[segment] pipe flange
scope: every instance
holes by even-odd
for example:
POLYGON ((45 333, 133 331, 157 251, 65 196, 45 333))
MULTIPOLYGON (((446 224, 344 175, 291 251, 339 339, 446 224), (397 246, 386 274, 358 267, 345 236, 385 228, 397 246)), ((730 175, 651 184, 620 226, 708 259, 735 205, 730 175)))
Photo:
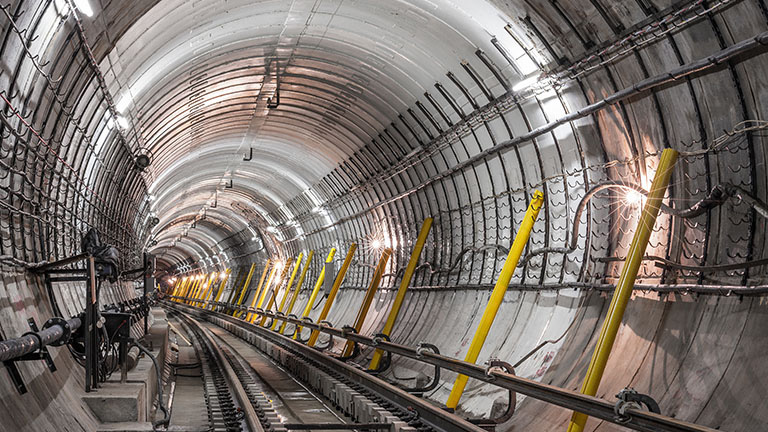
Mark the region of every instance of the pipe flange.
POLYGON ((54 346, 61 346, 66 344, 69 342, 71 335, 71 329, 68 321, 60 317, 52 317, 43 324, 43 330, 51 327, 55 325, 59 325, 62 329, 63 333, 62 337, 56 341, 49 344, 49 345, 54 346))

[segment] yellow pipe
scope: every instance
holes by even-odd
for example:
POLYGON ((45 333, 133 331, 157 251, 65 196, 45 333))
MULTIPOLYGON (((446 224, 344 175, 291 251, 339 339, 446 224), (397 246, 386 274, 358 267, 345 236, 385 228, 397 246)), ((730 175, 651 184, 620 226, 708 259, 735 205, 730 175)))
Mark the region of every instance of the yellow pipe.
MULTIPOLYGON (((183 297, 184 292, 186 291, 187 287, 191 280, 189 279, 190 278, 185 276, 182 282, 182 284, 178 291, 179 292, 175 295, 178 297, 183 297)), ((179 302, 181 301, 179 299, 175 299, 172 301, 179 302)))
MULTIPOLYGON (((237 306, 241 305, 244 299, 245 294, 252 278, 256 263, 253 263, 250 268, 246 278, 241 288, 239 297, 236 303, 236 307, 237 306)), ((263 282, 264 274, 266 274, 267 269, 269 265, 269 260, 267 260, 266 266, 265 266, 261 281, 263 282)), ((239 316, 239 311, 233 309, 232 316, 239 316)))
POLYGON ((303 259, 303 251, 298 256, 293 270, 285 290, 284 295, 277 310, 282 312, 284 308, 296 275, 303 259))
POLYGON ((183 279, 179 278, 175 280, 170 290, 169 289, 170 295, 175 295, 175 293, 178 288, 181 284, 182 280, 183 279))
MULTIPOLYGON (((431 227, 434 219, 430 217, 425 219, 422 225, 413 250, 391 309, 384 327, 381 333, 390 336, 400 311, 409 285, 411 281, 431 227)), ((383 351, 380 349, 376 349, 368 369, 374 370, 378 369, 383 356, 383 351)))
MULTIPOLYGON (((661 204, 670 181, 674 166, 678 156, 678 152, 672 149, 665 149, 662 153, 661 158, 635 232, 604 322, 581 389, 581 393, 592 396, 596 395, 599 385, 607 363, 626 308, 631 296, 635 281, 651 236, 661 204)), ((568 429, 569 432, 582 432, 589 416, 579 412, 574 412, 568 429)))
MULTIPOLYGON (((320 273, 309 299, 307 304, 303 312, 301 317, 302 319, 308 316, 312 308, 316 298, 323 283, 325 278, 325 265, 331 262, 336 252, 336 248, 331 248, 324 265, 320 273)), ((299 325, 294 334, 293 339, 297 339, 301 329, 299 325)), ((281 330, 281 331, 285 329, 285 324, 281 330)))
MULTIPOLYGON (((465 358, 465 362, 475 363, 481 351, 490 329, 502 302, 516 267, 529 239, 532 228, 544 201, 543 194, 539 191, 535 191, 516 235, 498 279, 492 292, 465 358)), ((456 408, 462 395, 468 380, 468 376, 460 374, 456 379, 455 383, 446 403, 448 408, 456 408)))
MULTIPOLYGON (((261 295, 255 295, 251 303, 250 308, 261 308, 266 295, 269 291, 278 267, 276 263, 273 265, 266 283, 261 291, 261 295)), ((246 318, 250 323, 253 314, 249 313, 246 318)))
MULTIPOLYGON (((388 248, 383 251, 383 252, 376 268, 372 279, 369 285, 353 326, 355 331, 359 333, 366 318, 382 278, 388 261, 392 253, 392 249, 388 248)), ((354 346, 353 341, 347 341, 343 352, 343 356, 348 356, 352 354, 354 346)))
MULTIPOLYGON (((266 306, 263 309, 266 311, 271 311, 272 307, 276 302, 279 291, 288 272, 292 263, 293 259, 292 258, 288 260, 283 268, 280 276, 277 283, 275 284, 272 295, 270 296, 266 306)), ((262 316, 259 326, 263 326, 266 320, 266 316, 262 316)), ((252 322, 254 321, 255 315, 251 321, 252 322)))
POLYGON ((177 289, 179 288, 182 282, 182 280, 183 279, 179 278, 173 284, 168 294, 171 296, 175 296, 176 294, 177 289))
MULTIPOLYGON (((291 299, 288 305, 287 310, 280 310, 286 315, 290 314, 295 304, 309 268, 313 258, 314 254, 314 250, 311 250, 308 256, 307 261, 301 273, 299 280, 295 289, 292 294, 291 299)), ((280 329, 280 334, 284 334, 286 323, 284 320, 280 329)), ((272 330, 276 329, 277 321, 273 325, 272 330)))
MULTIPOLYGON (((261 292, 266 292, 274 274, 277 265, 272 265, 272 269, 269 273, 269 277, 267 280, 266 284, 264 284, 265 276, 271 264, 275 264, 275 263, 268 259, 267 265, 264 270, 261 277, 260 281, 250 305, 253 309, 257 301, 261 292)), ((251 311, 246 314, 246 320, 250 321, 252 315, 251 311)))
POLYGON ((194 282, 194 277, 190 276, 189 277, 189 278, 180 294, 179 295, 180 299, 177 300, 177 302, 182 302, 184 297, 185 297, 187 292, 190 288, 194 282))
POLYGON ((238 293, 238 288, 245 277, 247 272, 244 268, 240 267, 238 270, 236 277, 234 281, 232 289, 230 293, 226 302, 228 304, 232 304, 235 300, 236 296, 238 293))
POLYGON ((213 304, 218 302, 223 292, 229 277, 231 270, 232 269, 226 269, 223 277, 219 285, 219 288, 211 303, 209 304, 207 308, 209 309, 213 309, 213 304))
POLYGON ((194 294, 202 283, 202 275, 198 275, 195 279, 195 282, 193 286, 190 290, 186 297, 185 302, 187 304, 191 304, 191 300, 194 296, 194 294))
POLYGON ((196 305, 196 301, 199 296, 202 292, 202 291, 207 284, 209 279, 209 274, 203 274, 200 281, 189 301, 189 304, 194 306, 195 303, 196 305))
POLYGON ((205 289, 201 289, 200 295, 199 295, 197 300, 194 305, 198 307, 202 306, 203 302, 206 298, 218 275, 219 274, 211 274, 205 289))
MULTIPOLYGON (((319 323, 326 319, 347 271, 351 264, 352 259, 357 248, 357 244, 353 243, 350 246, 342 266, 337 274, 330 292, 322 310, 316 321, 319 323)), ((313 329, 307 346, 313 347, 319 336, 319 331, 313 329)))

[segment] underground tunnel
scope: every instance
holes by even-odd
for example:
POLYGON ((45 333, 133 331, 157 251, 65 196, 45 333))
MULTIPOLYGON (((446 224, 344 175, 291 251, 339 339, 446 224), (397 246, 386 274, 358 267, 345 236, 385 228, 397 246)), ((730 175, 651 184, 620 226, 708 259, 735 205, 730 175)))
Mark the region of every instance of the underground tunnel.
POLYGON ((768 431, 768 232, 767 134, 768 1, 761 0, 5 0, 0 3, 0 395, 1 431, 513 431, 768 431))

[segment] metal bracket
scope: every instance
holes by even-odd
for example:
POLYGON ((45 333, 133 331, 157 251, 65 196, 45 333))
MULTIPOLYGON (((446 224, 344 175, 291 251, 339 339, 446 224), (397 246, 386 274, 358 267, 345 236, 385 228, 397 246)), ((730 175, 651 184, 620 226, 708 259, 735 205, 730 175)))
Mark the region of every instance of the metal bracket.
MULTIPOLYGON (((386 371, 390 367, 392 363, 391 358, 391 351, 386 351, 383 359, 380 363, 378 368, 374 370, 369 370, 367 371, 373 375, 377 375, 382 373, 386 371)), ((391 341, 390 337, 383 333, 376 333, 373 337, 374 346, 378 345, 379 342, 383 340, 388 342, 391 341)))
MULTIPOLYGON (((508 406, 506 411, 497 417, 488 419, 480 418, 467 418, 468 421, 481 427, 487 430, 494 430, 497 425, 502 424, 510 420, 514 413, 516 408, 516 393, 512 390, 508 390, 508 406)), ((491 376, 490 373, 492 369, 497 368, 509 374, 514 374, 514 368, 507 362, 497 359, 491 359, 487 362, 486 375, 491 376)))
POLYGON ((17 358, 12 360, 2 361, 8 371, 14 385, 19 394, 23 394, 27 393, 27 389, 16 363, 19 361, 44 360, 48 369, 54 373, 57 369, 47 348, 42 342, 38 333, 39 329, 34 318, 27 319, 31 331, 23 334, 22 337, 29 335, 37 337, 40 347, 38 351, 17 358))
MULTIPOLYGON (((352 352, 346 356, 342 355, 336 358, 341 361, 346 362, 356 357, 361 353, 360 348, 357 342, 348 340, 350 342, 353 344, 352 352)), ((342 327, 343 336, 346 336, 348 333, 357 334, 357 330, 352 326, 346 325, 342 327)))
POLYGON ((660 408, 657 402, 651 397, 647 395, 639 393, 635 390, 631 388, 625 388, 619 392, 616 396, 618 400, 615 405, 614 410, 618 422, 625 423, 631 419, 631 416, 627 414, 627 410, 632 409, 642 409, 643 405, 652 413, 660 414, 660 408))
MULTIPOLYGON (((432 380, 426 386, 409 388, 401 386, 398 386, 406 391, 420 396, 425 393, 435 389, 440 382, 441 370, 439 366, 435 364, 434 369, 434 374, 432 380)), ((420 342, 416 351, 418 356, 421 357, 425 351, 430 351, 435 354, 440 355, 440 351, 435 345, 428 343, 420 342)))
MULTIPOLYGON (((323 351, 333 346, 333 335, 329 333, 329 339, 325 345, 321 346, 314 346, 315 350, 323 351)), ((323 320, 318 323, 326 325, 330 327, 334 327, 332 323, 331 322, 326 320, 323 320)))
MULTIPOLYGON (((295 326, 293 334, 296 338, 296 340, 300 342, 305 344, 309 341, 309 337, 308 336, 305 340, 301 336, 301 331, 306 327, 303 327, 295 326)), ((313 320, 309 317, 305 317, 301 319, 304 322, 313 323, 313 320)), ((311 331, 310 334, 311 336, 311 331)))

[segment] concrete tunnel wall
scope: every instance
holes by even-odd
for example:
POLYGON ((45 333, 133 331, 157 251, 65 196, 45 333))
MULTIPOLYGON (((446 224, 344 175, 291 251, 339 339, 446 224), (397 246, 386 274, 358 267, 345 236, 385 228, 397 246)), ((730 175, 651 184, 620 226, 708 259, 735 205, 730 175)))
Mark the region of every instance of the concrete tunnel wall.
MULTIPOLYGON (((97 2, 94 19, 80 16, 99 71, 93 68, 66 1, 14 1, 0 20, 3 36, 0 87, 4 95, 0 223, 2 270, 0 329, 4 338, 22 334, 31 315, 41 322, 53 315, 43 284, 24 271, 25 266, 77 253, 80 236, 91 226, 122 251, 125 268, 136 266, 143 248, 151 249, 168 275, 232 268, 230 287, 238 271, 257 261, 252 289, 267 258, 317 251, 304 289, 312 286, 328 248, 336 246, 339 265, 351 241, 362 247, 330 314, 334 325, 351 323, 377 258, 373 240, 396 248, 387 272, 403 268, 423 217, 435 216, 435 224, 393 339, 409 345, 428 340, 450 355, 462 358, 533 189, 544 189, 547 200, 527 250, 560 246, 571 238, 575 208, 585 191, 604 179, 620 179, 648 187, 660 148, 671 147, 684 151, 667 198, 678 208, 689 206, 720 182, 734 183, 766 201, 765 140, 761 122, 738 125, 742 121, 764 119, 766 55, 759 49, 707 71, 636 96, 464 167, 462 161, 639 81, 708 55, 766 30, 768 18, 764 1, 557 1, 421 2, 382 4, 327 2, 314 8, 304 2, 262 2, 196 3, 163 1, 97 2), (290 60, 280 59, 283 107, 255 122, 273 88, 270 43, 287 49, 277 36, 283 29, 300 34, 295 16, 310 17, 290 60), (125 128, 111 115, 105 87, 116 106, 130 92, 125 128), (676 29, 613 59, 613 53, 666 27, 676 29), (250 165, 241 161, 246 138, 259 139, 250 165), (143 172, 133 169, 134 156, 149 153, 153 164, 143 172), (154 77, 146 71, 167 58, 176 67, 154 77), (539 76, 542 88, 512 90, 516 83, 539 76), (34 65, 62 80, 54 90, 34 65), (18 108, 29 126, 43 136, 43 143, 12 111, 18 108), (723 142, 717 137, 736 129, 734 137, 723 142), (216 100, 234 100, 218 112, 216 100), (235 177, 232 188, 226 188, 226 172, 235 177), (241 84, 219 88, 225 79, 241 84), (199 109, 193 98, 211 103, 199 109), (491 66, 481 62, 480 48, 491 66)), ((635 293, 598 395, 608 398, 627 385, 654 396, 666 414, 727 430, 759 430, 766 425, 764 297, 635 293)), ((558 337, 576 319, 563 341, 544 348, 519 368, 517 374, 572 389, 579 388, 608 301, 589 287, 615 282, 621 265, 598 258, 624 256, 637 219, 637 208, 608 193, 592 200, 582 220, 576 252, 535 256, 517 273, 480 361, 493 356, 514 362, 540 341, 558 337)), ((766 223, 743 201, 733 200, 691 220, 660 216, 648 252, 691 267, 765 259, 766 223)), ((83 375, 64 349, 52 349, 59 370, 53 375, 36 363, 21 366, 31 393, 18 397, 9 380, 0 380, 4 412, 23 413, 0 427, 11 430, 92 430, 95 421, 74 394, 83 375)), ((765 267, 710 273, 658 269, 650 260, 640 271, 643 284, 750 286, 765 284, 765 267)), ((526 397, 509 425, 510 431, 564 429, 569 412, 526 397)), ((470 383, 460 409, 480 416, 502 392, 470 383)), ((399 278, 388 277, 363 331, 380 329, 399 278)), ((65 313, 75 315, 81 300, 75 286, 62 289, 65 313)), ((454 376, 445 373, 442 385, 427 397, 444 403, 454 376)), ((396 359, 395 374, 409 376, 422 370, 417 363, 396 359)), ((115 299, 135 296, 130 283, 104 291, 115 299)), ((619 429, 593 420, 589 430, 619 429)))

